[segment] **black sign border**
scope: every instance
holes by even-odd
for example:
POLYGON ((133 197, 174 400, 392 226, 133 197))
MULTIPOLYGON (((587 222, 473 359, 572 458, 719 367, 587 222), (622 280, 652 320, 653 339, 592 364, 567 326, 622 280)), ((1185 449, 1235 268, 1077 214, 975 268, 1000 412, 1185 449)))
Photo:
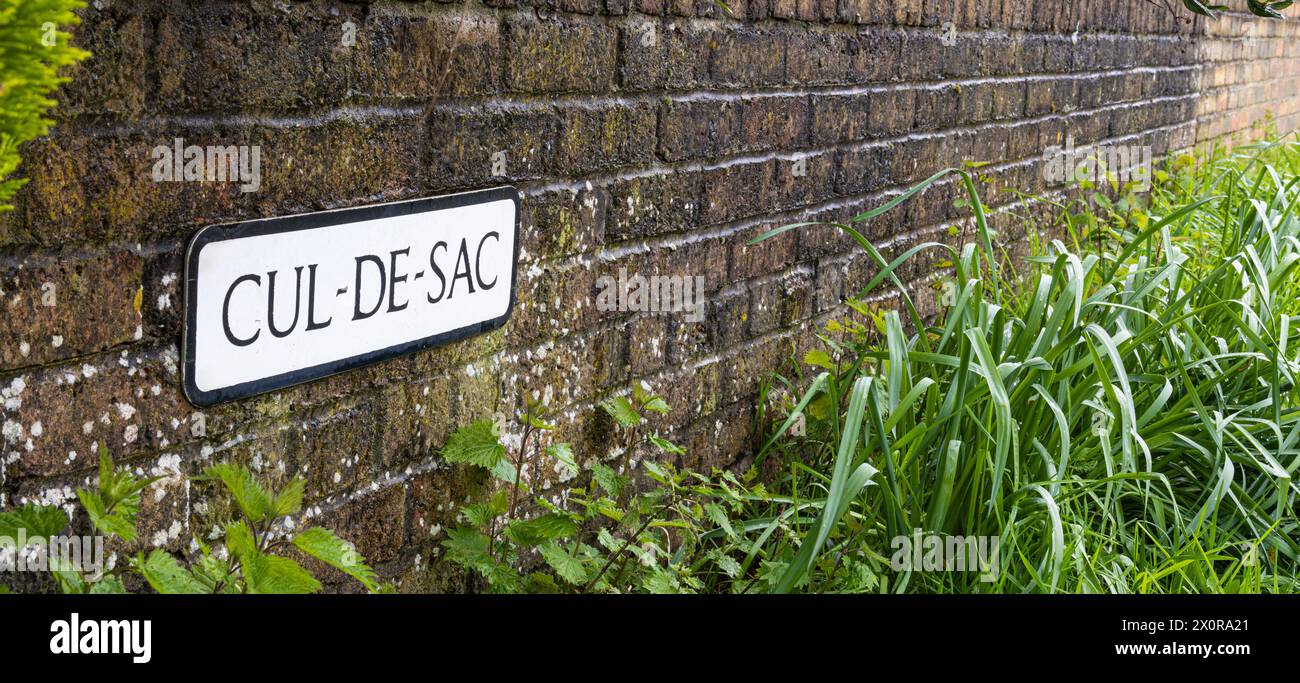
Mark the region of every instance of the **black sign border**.
POLYGON ((182 345, 183 369, 183 390, 187 400, 197 407, 207 407, 283 389, 374 364, 386 360, 489 332, 503 326, 511 317, 515 304, 520 242, 521 201, 518 191, 512 185, 442 196, 223 224, 204 227, 192 238, 186 252, 185 299, 186 309, 182 345), (194 381, 198 260, 202 248, 211 243, 242 238, 328 227, 341 224, 414 214, 510 199, 515 205, 514 251, 511 272, 509 304, 502 316, 413 341, 318 365, 209 391, 200 390, 194 381))

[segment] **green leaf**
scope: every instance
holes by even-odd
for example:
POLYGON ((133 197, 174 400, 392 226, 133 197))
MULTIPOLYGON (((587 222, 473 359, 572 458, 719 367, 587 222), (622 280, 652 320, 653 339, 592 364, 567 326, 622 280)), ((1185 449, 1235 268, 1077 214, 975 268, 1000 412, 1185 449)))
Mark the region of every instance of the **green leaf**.
MULTIPOLYGON (((135 516, 138 503, 123 500, 113 512, 107 512, 107 506, 100 492, 83 489, 77 489, 76 494, 92 523, 98 530, 106 534, 118 537, 127 542, 133 542, 136 538, 135 516)), ((134 500, 138 501, 137 495, 134 500)))
POLYGON ((442 543, 448 559, 461 566, 472 569, 478 569, 491 564, 490 549, 491 540, 477 529, 470 527, 461 527, 447 531, 447 537, 442 543))
POLYGON ((803 362, 806 364, 830 370, 835 370, 836 368, 834 361, 826 351, 819 349, 814 349, 807 352, 803 358, 803 362))
POLYGON ((241 560, 258 552, 256 541, 252 532, 245 522, 241 520, 227 525, 225 531, 226 548, 232 555, 241 560))
POLYGON ((559 585, 555 581, 554 577, 547 573, 538 571, 539 572, 532 572, 526 577, 523 588, 524 592, 531 594, 557 594, 562 592, 559 585))
POLYGON ((101 595, 102 594, 126 594, 126 589, 119 577, 113 575, 109 575, 98 581, 91 584, 89 594, 101 595))
POLYGON ((567 469, 571 475, 575 475, 580 471, 570 443, 555 443, 547 446, 544 450, 545 454, 559 462, 561 466, 567 469))
POLYGON ((715 552, 714 559, 719 568, 729 577, 734 579, 740 576, 742 569, 740 563, 735 559, 725 553, 715 552))
POLYGON ((519 474, 515 464, 507 457, 501 459, 490 470, 493 477, 498 480, 513 485, 520 484, 516 480, 519 474))
POLYGON ((614 396, 600 403, 600 407, 623 428, 630 428, 641 424, 642 418, 625 396, 614 396))
POLYGON ((607 493, 610 497, 618 498, 628 482, 627 477, 620 475, 610 467, 601 463, 593 463, 591 467, 592 477, 599 487, 607 493))
POLYGON ((505 456, 505 449, 499 442, 499 426, 491 420, 480 420, 462 428, 453 433, 441 452, 442 457, 451 463, 467 463, 491 470, 499 464, 505 456))
POLYGON ((262 522, 274 515, 275 508, 270 493, 258 482, 245 466, 226 463, 219 463, 208 468, 204 474, 203 479, 216 479, 222 482, 234 498, 242 513, 253 523, 262 522))
POLYGON ((1252 14, 1262 17, 1276 19, 1285 19, 1284 15, 1275 10, 1271 3, 1265 3, 1258 0, 1247 0, 1248 7, 1252 14))
POLYGON ((296 514, 302 509, 306 480, 296 476, 292 481, 287 484, 284 489, 274 495, 270 508, 273 517, 282 517, 296 514))
POLYGON ((581 560, 573 556, 560 545, 551 543, 540 547, 539 551, 548 565, 552 567, 560 578, 571 585, 583 585, 587 580, 587 575, 581 560))
POLYGON ((666 414, 670 412, 670 407, 662 397, 654 396, 641 405, 643 410, 659 414, 666 414))
POLYGON ((190 570, 195 579, 204 585, 206 592, 215 592, 219 585, 221 588, 221 594, 240 593, 240 584, 228 569, 229 565, 226 561, 205 552, 198 562, 191 566, 190 570))
POLYGON ((143 554, 132 560, 132 566, 149 584, 154 590, 161 594, 199 594, 208 592, 203 585, 188 572, 172 555, 161 549, 155 549, 145 558, 143 554))
POLYGON ((5 539, 11 543, 16 543, 22 530, 27 542, 42 541, 56 535, 69 525, 68 515, 58 507, 29 503, 17 509, 0 513, 0 539, 5 539))
POLYGON ((321 589, 321 585, 306 569, 290 558, 258 553, 245 559, 242 564, 249 593, 256 594, 305 594, 316 593, 321 589))
POLYGON ((87 585, 75 565, 61 557, 56 553, 50 553, 49 558, 49 569, 56 582, 60 592, 64 594, 84 594, 87 590, 87 585))
POLYGON ((676 454, 680 455, 686 452, 684 448, 675 444, 668 440, 661 437, 656 434, 649 437, 650 442, 665 453, 676 454))
POLYGON ((511 523, 507 530, 508 535, 519 544, 529 547, 537 546, 547 542, 569 537, 577 533, 577 526, 569 516, 557 513, 551 513, 528 520, 516 520, 511 523))
POLYGON ((293 539, 293 545, 309 555, 316 558, 356 579, 372 592, 377 591, 377 578, 373 570, 365 563, 364 559, 352 543, 338 537, 330 530, 319 527, 313 527, 302 532, 293 539))

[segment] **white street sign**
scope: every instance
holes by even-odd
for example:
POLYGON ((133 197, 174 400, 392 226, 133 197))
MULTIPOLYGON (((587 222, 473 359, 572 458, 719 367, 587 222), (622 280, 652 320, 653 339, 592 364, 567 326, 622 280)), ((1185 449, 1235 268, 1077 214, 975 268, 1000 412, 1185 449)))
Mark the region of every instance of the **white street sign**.
POLYGON ((191 242, 186 260, 186 326, 184 336, 184 389, 189 400, 196 405, 207 405, 275 390, 492 330, 506 323, 513 306, 518 243, 519 196, 510 187, 440 197, 206 227, 191 242))

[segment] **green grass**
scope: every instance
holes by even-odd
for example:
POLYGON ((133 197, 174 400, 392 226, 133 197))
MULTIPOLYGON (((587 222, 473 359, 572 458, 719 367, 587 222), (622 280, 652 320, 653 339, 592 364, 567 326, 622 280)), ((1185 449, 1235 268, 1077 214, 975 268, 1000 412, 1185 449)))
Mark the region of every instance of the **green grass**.
MULTIPOLYGON (((811 381, 775 377, 789 392, 785 419, 759 456, 785 462, 785 474, 773 488, 791 493, 764 509, 762 519, 780 519, 788 534, 773 534, 756 551, 778 569, 769 587, 779 591, 877 590, 898 592, 1296 592, 1297 588, 1296 468, 1300 465, 1300 331, 1300 219, 1300 149, 1293 141, 1249 146, 1161 174, 1146 204, 1096 212, 1069 205, 1060 238, 1046 243, 1029 270, 1012 273, 989 228, 978 180, 966 170, 942 171, 900 197, 837 228, 851 235, 879 264, 879 272, 856 298, 902 289, 901 310, 876 313, 857 306, 876 321, 837 323, 824 337, 828 351, 806 358, 826 370, 811 381), (942 178, 956 175, 966 189, 976 238, 961 249, 938 243, 920 244, 888 263, 862 235, 862 226, 942 178), (997 580, 985 583, 975 572, 892 572, 888 565, 891 540, 914 531, 1001 538, 997 580), (906 260, 936 249, 953 263, 955 301, 929 322, 893 274, 906 260), (874 577, 864 584, 846 585, 847 564, 874 577), (795 438, 785 432, 804 420, 807 436, 795 438)), ((826 230, 826 225, 802 224, 775 229, 758 240, 793 229, 826 230)))

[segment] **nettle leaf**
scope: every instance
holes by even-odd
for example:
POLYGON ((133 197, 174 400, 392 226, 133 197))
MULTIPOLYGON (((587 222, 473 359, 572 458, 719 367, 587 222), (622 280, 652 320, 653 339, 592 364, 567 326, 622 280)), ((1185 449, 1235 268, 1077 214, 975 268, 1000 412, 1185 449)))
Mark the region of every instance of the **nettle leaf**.
POLYGON ((716 525, 724 531, 728 538, 735 539, 736 534, 728 516, 721 506, 715 503, 710 503, 704 506, 704 510, 710 520, 716 525))
POLYGON ((133 501, 121 501, 114 511, 109 512, 103 496, 100 492, 83 489, 77 489, 76 494, 95 528, 106 534, 116 536, 127 542, 133 542, 136 538, 135 516, 138 508, 138 496, 133 497, 133 501))
POLYGON ((139 506, 140 494, 146 487, 162 478, 158 477, 143 478, 137 477, 127 468, 115 468, 107 448, 103 443, 99 445, 99 480, 98 493, 102 499, 103 507, 106 514, 118 514, 129 520, 133 527, 135 514, 139 506))
POLYGON ((447 536, 442 545, 451 561, 463 567, 477 569, 492 564, 490 553, 490 546, 491 540, 477 529, 470 527, 461 527, 447 531, 447 536))
POLYGON ((601 463, 593 463, 591 467, 592 477, 599 487, 607 493, 610 497, 618 498, 628 482, 628 478, 620 475, 612 468, 601 463))
POLYGON ((226 548, 234 557, 242 559, 258 552, 254 534, 243 520, 226 525, 225 532, 226 548))
POLYGON ((818 349, 807 351, 803 358, 803 363, 835 371, 836 367, 834 361, 826 351, 818 349))
POLYGON ((52 552, 49 557, 49 570, 54 578, 61 594, 85 594, 88 586, 74 564, 52 552))
POLYGON ((580 471, 570 443, 555 443, 547 446, 544 450, 545 454, 557 461, 574 476, 580 471))
POLYGON ((574 585, 583 585, 587 580, 586 570, 581 560, 573 556, 561 545, 552 543, 540 547, 539 551, 547 564, 553 568, 558 576, 567 583, 574 585))
POLYGON ((201 583, 205 586, 205 592, 213 592, 220 584, 222 593, 239 593, 239 587, 236 582, 231 580, 231 573, 228 569, 228 562, 210 554, 205 553, 198 562, 191 566, 191 574, 201 583))
POLYGON ((526 413, 523 417, 523 422, 528 425, 536 429, 544 431, 550 431, 555 429, 555 424, 546 422, 540 415, 530 413, 526 413))
POLYGON ((21 529, 28 543, 38 540, 44 540, 56 535, 69 525, 69 518, 63 510, 57 507, 29 503, 17 509, 0 513, 0 538, 8 539, 12 543, 16 543, 21 529))
POLYGON ((298 476, 287 484, 284 489, 275 494, 271 503, 271 513, 273 517, 281 517, 293 515, 301 511, 304 496, 306 481, 298 476))
POLYGON ((242 565, 249 594, 306 594, 318 592, 322 585, 305 569, 292 559, 280 556, 257 553, 243 560, 242 565))
POLYGON ((622 427, 629 428, 639 425, 642 421, 641 415, 636 411, 627 397, 623 396, 615 396, 600 403, 601 408, 622 427))
POLYGON ((500 430, 497 424, 490 420, 480 420, 462 428, 453 433, 441 452, 443 458, 454 463, 467 463, 491 470, 497 466, 505 456, 505 449, 499 442, 500 430))
POLYGON ((643 587, 646 592, 653 594, 677 594, 682 592, 680 584, 676 575, 666 570, 660 569, 654 569, 644 582, 643 587))
POLYGON ((110 575, 90 585, 89 594, 126 594, 126 589, 120 578, 114 575, 110 575))
POLYGON ((273 516, 274 508, 271 494, 260 484, 246 467, 227 463, 222 463, 209 467, 205 472, 203 478, 220 480, 229 491, 244 515, 250 520, 256 523, 273 516))
POLYGON ((634 401, 638 404, 645 404, 655 396, 648 385, 643 382, 637 382, 632 385, 632 394, 634 401))
POLYGON ((738 561, 727 554, 715 551, 714 558, 717 565, 728 577, 735 579, 740 575, 742 568, 738 561))
POLYGON ((547 542, 569 537, 577 533, 577 526, 567 514, 551 513, 528 520, 517 520, 511 523, 507 530, 508 535, 514 540, 524 546, 533 547, 547 542))
POLYGON ((608 551, 613 552, 617 552, 621 551, 624 542, 618 539, 606 528, 601 528, 597 534, 597 540, 600 545, 608 551))
POLYGON ((526 593, 533 594, 557 594, 561 592, 560 586, 556 583, 554 577, 547 573, 538 571, 540 572, 531 572, 526 578, 524 582, 523 589, 526 593))
POLYGON ((155 549, 146 558, 143 554, 132 560, 132 566, 149 584, 154 590, 161 594, 199 594, 208 592, 203 585, 183 567, 179 563, 172 555, 161 549, 155 549))
MULTIPOLYGON (((660 483, 667 484, 672 478, 671 474, 660 464, 650 461, 646 461, 642 463, 643 468, 647 471, 652 479, 660 483)), ((652 437, 652 440, 657 437, 652 437)))
POLYGON ((491 473, 496 480, 513 485, 520 483, 517 480, 519 472, 515 464, 507 457, 499 460, 495 466, 491 468, 491 473))
POLYGON ((364 559, 352 543, 338 537, 330 530, 319 527, 313 527, 302 532, 293 539, 293 545, 309 555, 326 563, 356 579, 372 592, 377 591, 377 578, 373 570, 365 563, 364 559))
POLYGON ((683 454, 686 452, 684 448, 675 444, 668 440, 661 437, 656 434, 649 437, 650 442, 665 453, 676 454, 683 454))
POLYGON ((642 404, 642 409, 651 412, 658 414, 666 414, 670 412, 670 407, 662 397, 655 396, 642 404))
POLYGON ((487 528, 498 515, 493 512, 490 505, 486 503, 476 503, 462 507, 461 512, 462 517, 471 525, 478 528, 487 528))

